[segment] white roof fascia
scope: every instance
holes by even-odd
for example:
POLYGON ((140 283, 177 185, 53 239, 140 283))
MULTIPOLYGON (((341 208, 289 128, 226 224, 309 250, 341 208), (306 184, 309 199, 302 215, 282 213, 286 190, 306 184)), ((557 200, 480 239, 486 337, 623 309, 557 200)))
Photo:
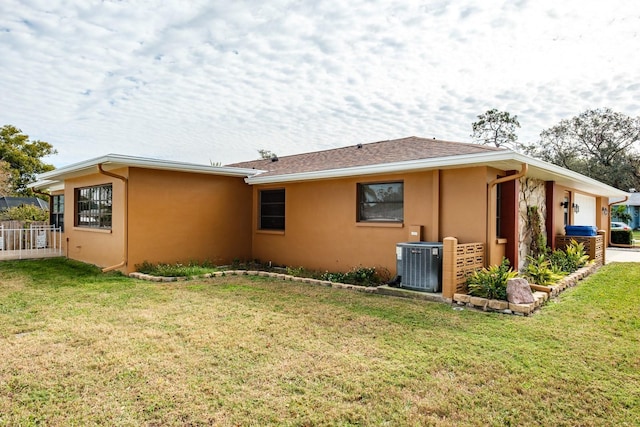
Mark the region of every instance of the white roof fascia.
POLYGON ((376 174, 391 173, 431 169, 442 167, 447 167, 458 166, 463 167, 488 161, 488 157, 495 156, 495 153, 481 153, 479 154, 463 155, 424 159, 413 160, 400 162, 378 164, 336 169, 267 176, 262 176, 259 174, 248 177, 245 181, 250 184, 263 184, 278 183, 337 178, 376 174))
POLYGON ((79 176, 78 174, 95 168, 98 164, 102 164, 105 169, 114 169, 122 167, 135 167, 186 172, 193 172, 227 176, 244 177, 256 174, 260 172, 259 170, 229 167, 219 166, 211 166, 189 163, 129 156, 114 154, 104 156, 88 160, 43 173, 38 175, 38 180, 64 179, 64 176, 71 175, 79 176))
POLYGON ((532 167, 545 171, 556 177, 552 180, 562 183, 562 181, 571 181, 578 190, 604 195, 611 197, 626 197, 628 193, 594 179, 586 176, 574 171, 537 159, 518 153, 513 152, 514 159, 527 164, 532 167))
POLYGON ((530 175, 532 167, 544 172, 554 178, 586 192, 611 196, 624 196, 628 193, 570 170, 509 150, 504 151, 451 156, 363 166, 279 175, 263 176, 259 174, 253 175, 244 180, 249 184, 267 184, 339 178, 367 175, 404 172, 444 168, 457 168, 481 165, 493 166, 504 170, 513 169, 520 170, 520 164, 525 163, 530 166, 530 175))

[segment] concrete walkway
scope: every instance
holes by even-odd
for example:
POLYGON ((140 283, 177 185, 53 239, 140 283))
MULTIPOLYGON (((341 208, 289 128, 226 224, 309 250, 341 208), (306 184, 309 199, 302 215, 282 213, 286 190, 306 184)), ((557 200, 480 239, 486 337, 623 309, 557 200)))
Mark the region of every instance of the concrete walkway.
POLYGON ((607 248, 605 258, 607 264, 613 262, 640 262, 640 248, 607 248))

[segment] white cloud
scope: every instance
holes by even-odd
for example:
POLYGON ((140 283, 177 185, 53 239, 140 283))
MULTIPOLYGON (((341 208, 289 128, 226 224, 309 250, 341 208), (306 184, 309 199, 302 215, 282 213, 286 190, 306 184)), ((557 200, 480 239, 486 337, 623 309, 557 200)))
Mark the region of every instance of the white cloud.
POLYGON ((383 1, 324 2, 275 1, 271 2, 147 1, 60 2, 4 0, 0 5, 0 62, 3 72, 0 112, 3 122, 19 126, 32 137, 46 140, 58 147, 59 155, 51 159, 58 166, 111 152, 200 162, 219 161, 226 163, 254 158, 259 148, 271 149, 280 155, 412 135, 468 141, 472 120, 491 107, 517 114, 521 123, 520 140, 532 142, 542 130, 587 108, 608 107, 633 116, 640 115, 639 49, 640 8, 633 2, 615 1, 605 7, 596 2, 431 1, 426 3, 383 1))

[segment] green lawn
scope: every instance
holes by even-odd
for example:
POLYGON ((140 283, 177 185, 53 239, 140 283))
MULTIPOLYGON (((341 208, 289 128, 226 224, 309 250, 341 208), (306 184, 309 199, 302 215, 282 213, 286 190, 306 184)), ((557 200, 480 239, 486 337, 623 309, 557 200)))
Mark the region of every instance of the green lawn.
POLYGON ((450 305, 415 301, 255 277, 239 276, 163 284, 138 281, 116 275, 104 275, 88 266, 60 259, 0 263, 0 425, 181 425, 340 425, 451 425, 638 426, 640 415, 640 264, 609 265, 528 318, 467 310, 453 310, 450 305))

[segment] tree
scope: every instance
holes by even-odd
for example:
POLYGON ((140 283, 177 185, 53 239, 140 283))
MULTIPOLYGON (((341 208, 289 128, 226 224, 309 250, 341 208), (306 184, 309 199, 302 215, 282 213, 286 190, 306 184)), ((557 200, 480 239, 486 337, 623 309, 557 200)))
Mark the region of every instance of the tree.
POLYGON ((521 127, 516 115, 512 115, 507 112, 502 112, 495 109, 491 109, 483 114, 477 116, 479 120, 472 124, 473 133, 471 135, 477 142, 486 145, 493 145, 497 147, 504 147, 513 149, 517 149, 517 140, 516 129, 521 127))
POLYGON ((260 158, 263 159, 272 159, 276 158, 277 160, 277 155, 273 152, 269 150, 261 149, 259 149, 258 152, 260 154, 260 158))
POLYGON ((563 120, 553 127, 542 132, 538 143, 526 148, 527 153, 544 160, 585 175, 625 191, 631 188, 638 188, 640 184, 640 157, 635 147, 640 140, 640 118, 633 118, 621 113, 615 112, 608 108, 588 110, 570 119, 563 120))
POLYGON ((632 219, 632 215, 628 213, 626 205, 615 205, 617 206, 612 206, 611 213, 612 218, 619 221, 626 223, 630 223, 632 219))
POLYGON ((1 212, 0 213, 0 220, 14 221, 47 221, 49 218, 48 212, 36 206, 28 204, 22 204, 22 205, 10 208, 1 212))
POLYGON ((22 195, 32 195, 31 190, 27 188, 27 185, 35 180, 35 175, 41 173, 48 171, 53 170, 54 166, 43 162, 41 158, 58 153, 51 144, 38 140, 30 140, 28 135, 23 134, 21 130, 11 125, 5 125, 0 130, 0 160, 8 164, 10 189, 12 193, 22 195))
POLYGON ((11 177, 10 167, 8 163, 0 160, 0 196, 7 196, 12 193, 11 189, 11 185, 10 181, 11 177))

